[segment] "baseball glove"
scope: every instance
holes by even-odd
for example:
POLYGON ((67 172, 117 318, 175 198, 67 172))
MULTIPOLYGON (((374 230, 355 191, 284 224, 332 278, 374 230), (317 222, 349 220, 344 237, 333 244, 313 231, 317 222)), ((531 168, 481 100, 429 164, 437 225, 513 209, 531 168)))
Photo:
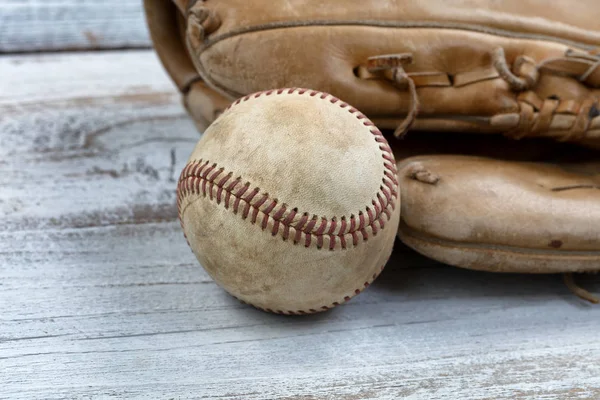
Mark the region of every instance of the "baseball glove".
POLYGON ((600 114, 598 106, 600 91, 600 23, 600 3, 596 0, 556 0, 550 5, 544 0, 480 0, 466 1, 428 0, 424 1, 304 0, 275 3, 269 1, 223 0, 144 0, 150 31, 160 58, 182 92, 188 109, 201 128, 209 123, 233 100, 253 92, 282 87, 306 87, 328 92, 354 105, 382 128, 394 128, 399 136, 410 128, 418 130, 499 133, 515 138, 542 136, 600 147, 600 114))
POLYGON ((572 272, 594 272, 600 270, 600 153, 577 146, 537 139, 521 141, 518 145, 499 136, 423 135, 409 135, 400 145, 396 144, 394 151, 398 166, 402 205, 398 236, 409 247, 430 258, 458 267, 495 272, 530 273, 563 273, 568 287, 579 296, 596 304, 600 300, 574 284, 572 272))
POLYGON ((359 108, 381 128, 390 129, 401 137, 408 129, 441 133, 409 135, 395 145, 403 203, 399 237, 412 248, 432 258, 461 267, 494 271, 542 273, 563 272, 572 291, 589 300, 596 299, 573 284, 570 272, 600 270, 600 164, 598 152, 583 147, 600 149, 600 24, 600 3, 596 0, 567 1, 520 0, 424 1, 301 0, 284 2, 233 0, 145 0, 148 24, 159 57, 182 93, 185 105, 201 131, 238 97, 267 89, 296 86, 328 92, 359 108))

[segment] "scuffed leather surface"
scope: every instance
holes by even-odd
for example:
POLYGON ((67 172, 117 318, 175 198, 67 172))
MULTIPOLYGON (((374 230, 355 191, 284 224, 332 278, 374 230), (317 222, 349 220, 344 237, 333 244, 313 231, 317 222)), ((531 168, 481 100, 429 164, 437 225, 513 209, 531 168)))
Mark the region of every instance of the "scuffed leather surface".
MULTIPOLYGON (((353 71, 369 57, 380 54, 399 53, 414 53, 414 63, 405 67, 408 72, 442 71, 451 75, 488 67, 491 61, 490 54, 495 47, 502 46, 512 56, 527 54, 538 59, 562 56, 569 46, 551 42, 508 38, 460 30, 416 28, 388 28, 355 26, 286 28, 284 33, 279 30, 260 31, 232 37, 214 44, 198 55, 208 77, 220 87, 225 88, 234 97, 259 90, 289 86, 311 87, 330 92, 353 104, 371 117, 399 116, 409 108, 409 99, 405 92, 400 91, 385 80, 369 80, 356 78, 353 71), (235 51, 251 46, 252 52, 235 51), (262 44, 254 49, 254 42, 262 44)), ((423 87, 418 90, 421 106, 420 115, 455 114, 466 116, 490 116, 501 113, 518 111, 516 97, 501 78, 459 87, 423 87)), ((589 95, 590 90, 578 82, 571 82, 565 89, 553 82, 547 90, 542 84, 540 91, 554 90, 556 95, 581 100, 589 95)))
MULTIPOLYGON (((364 112, 381 127, 394 128, 400 124, 410 108, 410 95, 382 77, 365 77, 360 72, 369 57, 387 54, 407 53, 413 55, 413 63, 404 66, 406 73, 418 82, 419 114, 413 128, 417 130, 438 130, 501 133, 521 137, 521 130, 535 136, 547 136, 562 140, 571 140, 591 147, 600 147, 600 118, 594 118, 595 112, 589 113, 592 120, 585 136, 573 135, 569 127, 587 125, 574 122, 577 115, 586 116, 585 102, 600 97, 600 67, 586 75, 584 71, 593 69, 595 57, 590 51, 600 47, 599 2, 592 0, 574 3, 564 0, 553 2, 551 6, 541 0, 507 1, 478 0, 468 1, 399 1, 368 2, 339 0, 326 2, 311 0, 275 3, 235 0, 187 2, 177 1, 180 14, 186 13, 178 22, 182 31, 187 29, 186 36, 188 55, 206 84, 216 93, 231 100, 256 91, 282 87, 307 87, 329 92, 353 104, 364 112), (521 56, 540 66, 547 61, 565 57, 540 72, 539 80, 532 87, 517 90, 502 76, 489 74, 494 65, 492 53, 500 47, 510 69, 521 56), (523 90, 534 93, 539 104, 551 97, 569 103, 569 117, 551 118, 551 128, 539 130, 536 121, 527 122, 527 106, 519 97, 523 90), (573 56, 566 56, 570 50, 590 54, 585 66, 573 56), (440 80, 427 80, 431 74, 439 74, 440 80), (200 21, 206 14, 211 16, 204 22, 200 21), (446 82, 443 88, 437 82, 446 82)), ((207 113, 196 109, 204 104, 188 108, 197 119, 205 118, 207 113)), ((547 121, 548 117, 535 108, 532 118, 547 121)), ((206 93, 208 87, 197 88, 206 93)))
POLYGON ((181 40, 180 31, 181 24, 177 20, 179 13, 172 4, 163 0, 144 0, 144 6, 147 23, 156 52, 164 66, 178 88, 183 91, 186 91, 190 84, 198 78, 198 74, 185 48, 185 43, 181 40))
POLYGON ((542 163, 507 161, 491 158, 448 155, 425 155, 399 160, 399 172, 402 195, 402 219, 399 235, 404 242, 416 250, 430 257, 455 266, 492 271, 541 273, 594 270, 600 270, 600 160, 583 160, 579 162, 564 162, 542 163), (416 170, 428 171, 440 178, 437 183, 423 183, 413 176, 416 170))
POLYGON ((229 105, 230 101, 221 94, 207 86, 202 80, 193 63, 185 46, 185 22, 182 15, 169 1, 161 0, 144 0, 145 14, 150 33, 157 55, 177 87, 183 93, 183 103, 200 131, 204 131, 209 124, 229 105))
POLYGON ((215 10, 222 18, 223 23, 215 35, 224 34, 231 31, 269 23, 275 21, 366 20, 397 21, 442 21, 463 24, 487 26, 517 32, 523 32, 561 37, 592 44, 600 40, 597 15, 591 12, 599 7, 595 0, 585 0, 575 3, 565 0, 553 1, 551 5, 546 0, 506 0, 502 1, 480 0, 437 0, 415 1, 387 0, 335 0, 326 2, 318 0, 299 0, 276 3, 266 0, 249 2, 244 0, 205 1, 205 6, 215 10))
POLYGON ((400 198, 397 192, 386 205, 389 217, 375 207, 387 185, 398 186, 386 174, 393 165, 383 157, 391 155, 391 148, 371 131, 376 130, 361 113, 339 101, 319 95, 311 96, 311 92, 287 92, 244 99, 224 113, 208 128, 191 155, 190 161, 215 165, 209 172, 193 175, 196 167, 185 168, 179 187, 179 209, 183 228, 190 245, 200 262, 217 283, 238 298, 261 308, 284 313, 321 311, 343 301, 368 286, 386 262, 391 252, 399 221, 400 198), (240 198, 259 205, 255 223, 250 210, 244 219, 244 206, 237 207, 232 196, 227 207, 225 198, 228 185, 238 177, 242 181, 230 191, 237 193, 248 181, 248 190, 240 198), (328 220, 328 225, 322 230, 312 229, 313 237, 308 243, 302 229, 294 228, 305 212, 307 216, 328 220), (272 218, 264 219, 266 215, 277 215, 283 204, 286 208, 279 220, 285 220, 293 210, 297 213, 287 231, 272 218), (346 232, 354 229, 357 241, 352 234, 344 234, 344 243, 338 237, 333 246, 329 233, 334 234, 342 229, 346 232), (350 221, 359 222, 359 217, 365 219, 365 229, 361 231, 351 228, 350 221), (212 184, 201 184, 202 177, 209 179, 219 173, 212 184), (275 200, 278 206, 267 212, 268 204, 275 200), (317 237, 323 235, 323 247, 319 249, 317 237), (247 195, 255 188, 260 188, 252 198, 247 195), (371 215, 380 215, 382 220, 370 220, 371 215), (196 186, 196 192, 192 194, 188 188, 196 186), (264 195, 267 201, 256 203, 264 195))

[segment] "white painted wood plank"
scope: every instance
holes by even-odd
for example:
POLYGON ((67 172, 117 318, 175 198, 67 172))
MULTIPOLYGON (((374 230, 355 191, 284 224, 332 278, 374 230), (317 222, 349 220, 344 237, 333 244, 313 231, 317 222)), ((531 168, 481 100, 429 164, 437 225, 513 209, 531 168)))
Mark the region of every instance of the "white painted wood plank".
MULTIPOLYGON (((199 136, 178 102, 180 98, 150 51, 117 53, 69 54, 0 58, 0 73, 12 70, 13 78, 2 87, 16 95, 0 102, 0 399, 158 398, 291 399, 467 399, 588 399, 600 397, 600 309, 571 296, 557 276, 494 275, 438 266, 413 254, 397 252, 378 281, 353 301, 328 313, 298 318, 270 315, 242 305, 222 291, 200 267, 184 241, 176 218, 174 181, 199 136), (124 64, 138 76, 119 73, 124 64)), ((582 281, 589 290, 600 291, 599 277, 582 281)))
POLYGON ((114 0, 102 1, 80 0, 54 0, 50 1, 36 0, 0 0, 0 53, 87 49, 103 49, 141 47, 150 47, 151 45, 145 22, 141 0, 114 0))
POLYGON ((179 96, 151 51, 135 51, 126 53, 78 54, 6 57, 0 59, 0 74, 5 73, 12 78, 3 82, 4 92, 14 94, 0 98, 0 154, 11 167, 0 175, 0 184, 9 189, 0 191, 0 209, 3 213, 0 226, 24 229, 45 226, 86 226, 174 218, 174 182, 199 136, 179 103, 179 96))
POLYGON ((104 98, 110 102, 112 97, 131 95, 174 93, 173 84, 161 67, 157 66, 157 56, 151 50, 137 50, 135 51, 108 51, 98 55, 92 52, 86 53, 67 53, 35 55, 0 56, 0 106, 20 107, 24 104, 33 104, 55 102, 59 100, 80 99, 80 104, 85 105, 85 98, 104 98))
POLYGON ((120 397, 261 399, 276 398, 397 398, 402 395, 412 398, 558 398, 592 398, 600 393, 600 345, 597 338, 598 309, 572 299, 556 277, 482 274, 448 268, 407 269, 392 268, 403 260, 399 256, 373 287, 344 306, 329 313, 301 318, 274 316, 243 306, 220 290, 197 264, 181 239, 176 222, 3 235, 0 254, 10 254, 12 267, 1 270, 4 287, 0 293, 3 332, 0 344, 0 363, 8 383, 0 391, 10 398, 52 398, 109 395, 120 397), (27 238, 28 247, 17 254, 11 244, 27 238), (30 260, 26 268, 20 260, 30 260))

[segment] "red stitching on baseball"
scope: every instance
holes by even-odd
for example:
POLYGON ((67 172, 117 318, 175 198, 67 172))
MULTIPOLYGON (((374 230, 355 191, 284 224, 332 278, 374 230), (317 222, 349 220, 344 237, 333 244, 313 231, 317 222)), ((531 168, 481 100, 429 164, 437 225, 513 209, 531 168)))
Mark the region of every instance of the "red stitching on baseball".
POLYGON ((337 220, 334 216, 331 221, 331 225, 329 230, 328 230, 327 234, 332 235, 333 235, 337 226, 337 220))
POLYGON ((340 237, 343 237, 344 234, 346 234, 347 222, 346 218, 344 215, 341 219, 341 224, 338 234, 339 232, 340 237))
POLYGON ((292 222, 294 219, 298 211, 297 207, 296 209, 295 207, 288 215, 283 222, 286 227, 289 227, 292 222))
POLYGON ((271 203, 264 211, 265 214, 270 214, 272 210, 276 207, 277 203, 277 199, 274 199, 271 203))
MULTIPOLYGON (((379 202, 378 206, 379 208, 379 214, 382 212, 385 207, 385 201, 386 201, 382 195, 380 194, 382 193, 378 193, 377 195, 379 202)), ((383 192, 383 187, 381 187, 381 191, 383 192)))
MULTIPOLYGON (((368 239, 368 233, 367 235, 366 229, 363 229, 359 232, 361 233, 363 237, 363 241, 367 241, 368 239)), ((373 222, 372 230, 374 235, 376 235, 377 231, 376 233, 375 223, 373 222)))
POLYGON ((319 250, 323 248, 323 235, 318 235, 317 237, 316 235, 317 241, 317 249, 319 249, 319 250))
POLYGON ((346 240, 344 235, 340 235, 339 238, 340 240, 340 244, 342 248, 346 248, 347 244, 346 245, 346 240))
POLYGON ((356 232, 351 232, 351 233, 353 240, 353 246, 357 246, 359 241, 358 238, 358 236, 356 232))
POLYGON ((378 222, 380 226, 381 229, 384 229, 385 227, 385 220, 381 216, 378 220, 378 222))
MULTIPOLYGON (((395 174, 388 172, 390 171, 385 171, 384 174, 392 181, 395 186, 398 186, 398 182, 396 177, 395 174)), ((394 192, 393 193, 394 195, 394 192)))
POLYGON ((281 208, 274 214, 272 218, 277 221, 279 221, 284 214, 286 210, 287 206, 286 204, 283 204, 281 208))
POLYGON ((375 219, 372 211, 370 207, 367 207, 367 216, 368 214, 370 224, 372 224, 372 223, 375 219))
POLYGON ((247 183, 240 187, 240 188, 235 195, 235 196, 239 198, 243 198, 244 193, 247 191, 250 185, 250 184, 248 181, 247 183))
POLYGON ((365 225, 365 220, 364 215, 362 211, 360 211, 359 214, 359 226, 357 230, 359 230, 359 231, 363 229, 365 225))
POLYGON ((305 240, 305 247, 308 248, 310 247, 312 239, 311 240, 312 236, 313 235, 307 234, 306 233, 305 240))
POLYGON ((258 217, 259 208, 253 208, 251 220, 251 223, 254 224, 256 223, 257 215, 258 217))
POLYGON ((303 232, 307 234, 311 233, 313 229, 316 224, 318 217, 315 215, 314 214, 312 218, 306 227, 304 228, 303 232))
POLYGON ((290 226, 288 225, 284 225, 284 227, 282 237, 284 241, 287 241, 289 237, 290 226))
MULTIPOLYGON (((266 202, 268 198, 268 194, 266 192, 261 199, 256 203, 255 204, 254 206, 257 210, 266 202)), ((258 189, 257 187, 256 189, 258 189)))
POLYGON ((328 220, 325 218, 321 218, 321 223, 318 229, 316 230, 315 235, 320 236, 322 236, 327 226, 328 220))
MULTIPOLYGON (((387 217, 388 221, 391 217, 391 212, 390 210, 386 208, 384 211, 384 213, 387 217)), ((392 207, 392 211, 394 208, 395 207, 392 207)))
POLYGON ((309 218, 309 214, 304 212, 299 222, 297 223, 295 228, 299 235, 300 234, 303 232, 304 225, 308 222, 309 218))
POLYGON ((250 209, 250 203, 246 203, 246 205, 244 207, 242 214, 242 219, 244 219, 244 220, 248 217, 250 209))
POLYGON ((356 229, 356 219, 354 214, 352 214, 350 218, 351 220, 349 231, 350 232, 354 232, 356 229))
POLYGON ((394 192, 395 188, 394 189, 394 184, 387 176, 382 179, 382 182, 384 186, 384 187, 381 188, 382 193, 388 198, 388 201, 390 201, 391 197, 394 192))
POLYGON ((336 242, 335 237, 335 236, 331 234, 329 235, 330 241, 329 250, 334 250, 336 242))
POLYGON ((274 94, 280 95, 285 93, 290 94, 317 96, 346 110, 357 118, 364 126, 372 127, 371 132, 382 153, 384 171, 380 190, 372 201, 375 212, 368 206, 358 212, 358 225, 356 215, 351 213, 349 224, 346 216, 328 219, 307 213, 298 214, 298 208, 290 208, 285 204, 280 204, 276 198, 268 202, 269 196, 267 192, 258 197, 261 188, 255 188, 244 197, 251 184, 249 181, 241 186, 242 178, 238 177, 232 181, 233 172, 229 172, 223 177, 224 167, 216 171, 217 164, 206 160, 191 161, 183 170, 177 188, 177 201, 180 220, 183 227, 181 206, 186 196, 192 194, 206 196, 207 192, 212 201, 214 197, 219 205, 223 200, 225 208, 229 209, 232 195, 234 197, 233 212, 238 215, 240 203, 244 202, 241 216, 245 221, 249 216, 252 224, 256 224, 260 211, 264 214, 260 226, 262 230, 267 229, 270 220, 274 221, 271 234, 276 235, 280 233, 285 241, 290 238, 290 228, 294 229, 293 241, 295 245, 302 242, 302 235, 305 235, 304 246, 309 247, 313 242, 312 237, 316 237, 317 248, 323 248, 325 234, 330 239, 329 248, 333 250, 338 243, 343 250, 347 248, 346 235, 351 235, 353 247, 359 244, 359 232, 365 242, 369 238, 369 229, 374 236, 385 224, 384 216, 389 220, 395 207, 394 199, 398 197, 398 181, 396 177, 397 172, 392 151, 383 135, 365 115, 341 100, 325 93, 307 89, 289 88, 259 92, 246 96, 231 104, 227 109, 253 98, 259 98, 263 93, 267 96, 274 94), (365 216, 366 211, 368 222, 365 216))
POLYGON ((203 196, 205 197, 206 195, 206 186, 207 180, 203 179, 202 182, 202 191, 201 191, 203 196))
POLYGON ((241 197, 234 196, 235 198, 233 208, 233 213, 236 214, 238 213, 239 204, 241 199, 239 198, 241 197))
POLYGON ((378 225, 379 225, 378 222, 380 220, 376 220, 372 227, 372 231, 374 236, 376 236, 379 230, 378 225))
MULTIPOLYGON (((280 222, 277 219, 274 223, 272 231, 272 236, 276 236, 278 234, 280 222)), ((285 240, 285 237, 284 238, 285 240)))

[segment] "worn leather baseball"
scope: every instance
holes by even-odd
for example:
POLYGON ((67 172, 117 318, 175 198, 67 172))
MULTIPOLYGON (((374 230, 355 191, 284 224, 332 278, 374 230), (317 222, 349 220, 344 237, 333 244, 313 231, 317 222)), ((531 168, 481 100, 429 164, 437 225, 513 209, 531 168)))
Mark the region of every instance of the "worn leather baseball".
POLYGON ((238 100, 208 128, 194 150, 178 182, 178 206, 180 220, 189 245, 202 265, 220 286, 239 299, 266 311, 284 314, 302 314, 323 311, 347 301, 367 287, 379 275, 390 255, 399 224, 400 200, 395 161, 387 141, 369 119, 348 104, 328 94, 304 89, 281 89, 257 93, 238 100))

